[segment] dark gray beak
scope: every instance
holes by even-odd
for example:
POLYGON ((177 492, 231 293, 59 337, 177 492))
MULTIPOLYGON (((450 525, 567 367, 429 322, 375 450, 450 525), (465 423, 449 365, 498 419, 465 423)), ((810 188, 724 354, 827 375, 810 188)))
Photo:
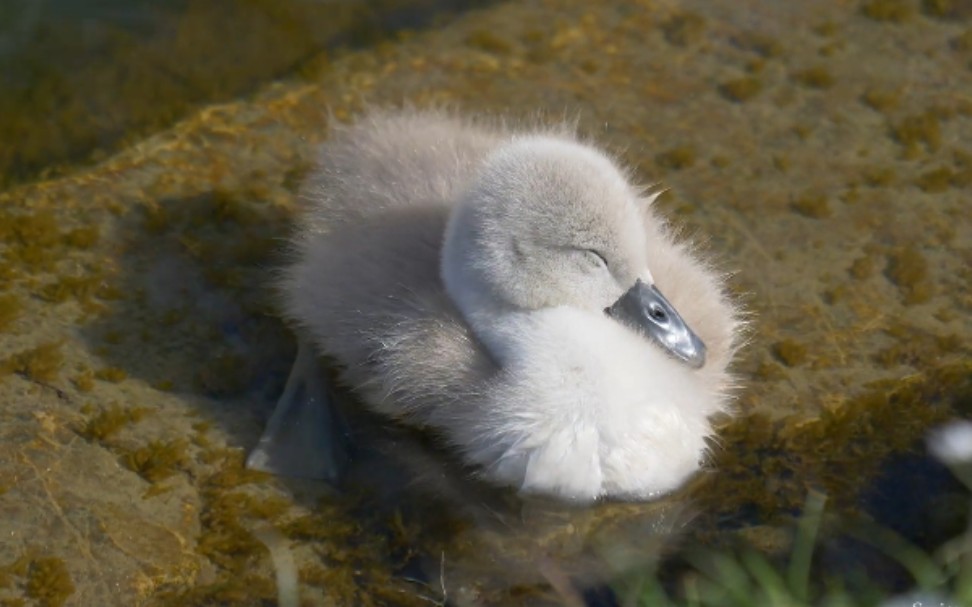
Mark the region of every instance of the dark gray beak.
POLYGON ((644 334, 666 350, 669 354, 693 368, 701 368, 705 362, 706 347, 702 340, 691 330, 672 305, 654 285, 646 285, 640 279, 610 307, 606 309, 606 313, 626 325, 644 334))

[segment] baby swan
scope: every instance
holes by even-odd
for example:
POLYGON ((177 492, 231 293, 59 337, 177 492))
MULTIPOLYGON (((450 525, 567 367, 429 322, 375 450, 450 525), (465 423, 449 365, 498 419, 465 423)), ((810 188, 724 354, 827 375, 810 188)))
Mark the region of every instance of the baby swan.
POLYGON ((323 148, 320 169, 309 181, 303 226, 295 241, 295 260, 285 271, 281 286, 285 313, 301 330, 300 351, 283 396, 249 462, 252 467, 290 475, 336 479, 346 457, 345 432, 333 410, 314 353, 330 356, 340 367, 340 379, 369 409, 407 424, 434 430, 488 481, 563 499, 587 501, 602 497, 645 500, 675 489, 703 464, 712 414, 727 410, 730 362, 740 322, 717 276, 672 237, 651 208, 654 195, 642 196, 608 157, 565 132, 516 132, 485 128, 436 113, 379 114, 337 133, 323 148))

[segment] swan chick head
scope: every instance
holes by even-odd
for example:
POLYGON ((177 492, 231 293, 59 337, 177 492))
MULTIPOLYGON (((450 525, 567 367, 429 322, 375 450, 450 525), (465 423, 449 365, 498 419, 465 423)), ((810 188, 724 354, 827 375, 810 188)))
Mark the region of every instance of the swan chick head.
POLYGON ((443 276, 447 288, 462 309, 498 306, 507 310, 534 310, 561 305, 599 311, 610 305, 647 270, 646 247, 635 193, 613 162, 595 150, 572 141, 538 135, 516 139, 496 151, 486 162, 451 218, 443 250, 443 276))
POLYGON ((447 291, 477 335, 496 353, 503 338, 492 338, 500 328, 495 319, 504 314, 533 311, 561 306, 599 313, 604 312, 655 340, 661 347, 695 368, 704 362, 704 345, 687 327, 674 308, 655 287, 649 267, 647 237, 641 205, 646 204, 618 167, 604 154, 579 142, 546 135, 533 135, 515 138, 490 154, 450 217, 442 252, 442 277, 447 291))

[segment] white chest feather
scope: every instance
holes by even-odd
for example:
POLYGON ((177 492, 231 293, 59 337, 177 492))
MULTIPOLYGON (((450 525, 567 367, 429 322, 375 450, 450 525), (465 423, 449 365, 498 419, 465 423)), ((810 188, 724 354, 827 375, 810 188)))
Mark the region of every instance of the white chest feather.
POLYGON ((469 457, 483 466, 489 478, 531 492, 554 494, 568 499, 589 500, 608 494, 640 500, 673 490, 700 467, 711 429, 706 414, 716 408, 717 395, 706 393, 692 376, 693 371, 667 356, 642 337, 601 314, 561 307, 500 317, 487 331, 486 341, 504 345, 494 352, 503 368, 489 397, 489 420, 475 429, 475 436, 462 437, 469 457))

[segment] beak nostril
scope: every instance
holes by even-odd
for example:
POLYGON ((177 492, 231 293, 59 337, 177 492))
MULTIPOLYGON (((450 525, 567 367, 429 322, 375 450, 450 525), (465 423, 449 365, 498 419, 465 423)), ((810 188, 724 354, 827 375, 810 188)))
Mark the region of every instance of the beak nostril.
POLYGON ((642 333, 674 357, 693 368, 700 368, 705 364, 705 345, 680 316, 678 312, 656 287, 647 285, 640 280, 605 311, 609 316, 642 333))

